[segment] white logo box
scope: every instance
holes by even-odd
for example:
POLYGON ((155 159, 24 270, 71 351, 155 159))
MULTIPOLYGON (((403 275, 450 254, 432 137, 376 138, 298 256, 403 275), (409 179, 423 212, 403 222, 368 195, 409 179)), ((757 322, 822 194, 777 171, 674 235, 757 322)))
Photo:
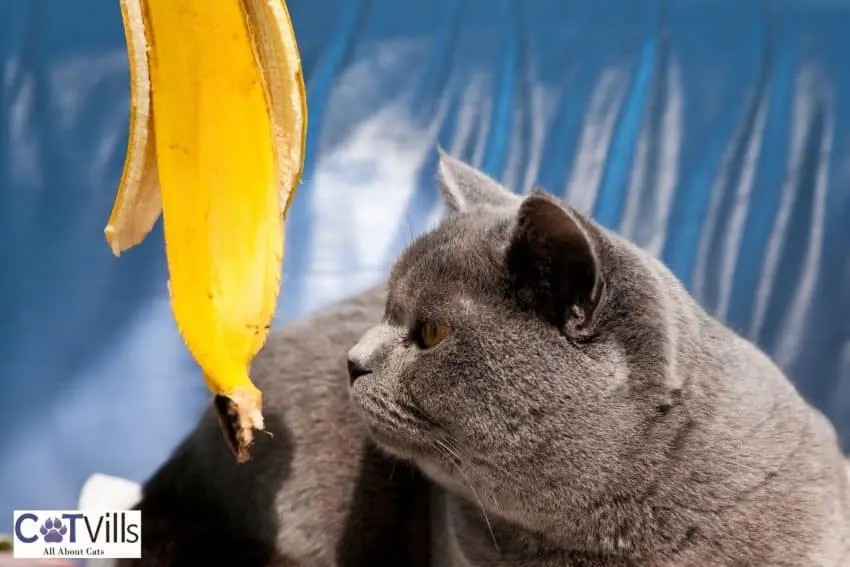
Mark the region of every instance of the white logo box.
POLYGON ((13 557, 18 558, 38 559, 61 558, 95 559, 141 558, 141 510, 16 510, 13 514, 13 557))

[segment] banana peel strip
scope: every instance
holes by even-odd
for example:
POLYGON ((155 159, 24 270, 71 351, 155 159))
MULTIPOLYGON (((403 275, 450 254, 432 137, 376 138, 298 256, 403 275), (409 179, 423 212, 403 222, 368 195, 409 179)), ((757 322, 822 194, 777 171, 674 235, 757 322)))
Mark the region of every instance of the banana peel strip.
POLYGON ((306 97, 296 38, 283 0, 120 0, 130 67, 131 91, 130 134, 122 177, 105 235, 115 256, 143 241, 161 215, 163 219, 171 303, 177 325, 215 398, 214 407, 231 448, 241 463, 249 458, 255 430, 263 430, 262 395, 249 378, 250 363, 265 342, 277 302, 283 254, 284 218, 302 176, 307 119, 306 97))

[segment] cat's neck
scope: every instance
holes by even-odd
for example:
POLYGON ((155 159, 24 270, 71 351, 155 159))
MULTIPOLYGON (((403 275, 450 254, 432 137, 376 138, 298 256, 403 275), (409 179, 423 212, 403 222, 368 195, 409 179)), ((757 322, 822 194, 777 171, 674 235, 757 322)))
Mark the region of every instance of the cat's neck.
POLYGON ((656 479, 649 492, 630 496, 614 495, 583 510, 568 509, 566 495, 560 503, 540 510, 535 529, 501 518, 499 509, 478 498, 443 492, 442 523, 443 565, 454 567, 490 567, 522 565, 526 567, 687 567, 736 564, 777 564, 780 559, 795 557, 788 565, 819 564, 817 558, 837 556, 836 541, 850 541, 850 488, 847 463, 816 436, 810 436, 809 443, 789 448, 788 454, 771 468, 736 468, 737 474, 709 467, 707 475, 720 474, 713 480, 691 464, 672 462, 668 478, 656 479), (824 533, 801 534, 794 529, 796 523, 825 526, 824 533), (784 540, 778 546, 771 534, 781 534, 784 540), (835 539, 833 531, 842 531, 844 539, 835 539))
POLYGON ((636 567, 637 563, 629 559, 573 550, 547 536, 510 523, 485 510, 479 505, 454 494, 442 492, 443 505, 436 509, 442 516, 439 535, 441 554, 436 556, 435 567, 504 567, 520 565, 527 567, 559 567, 572 566, 593 567, 636 567))

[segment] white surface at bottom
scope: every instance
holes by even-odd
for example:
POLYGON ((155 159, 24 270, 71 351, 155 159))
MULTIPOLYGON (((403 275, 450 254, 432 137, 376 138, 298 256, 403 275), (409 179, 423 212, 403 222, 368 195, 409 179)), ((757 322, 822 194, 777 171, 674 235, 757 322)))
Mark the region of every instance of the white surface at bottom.
MULTIPOLYGON (((78 504, 80 510, 128 510, 138 503, 141 498, 141 486, 134 482, 118 477, 96 473, 87 480, 81 491, 78 504)), ((113 567, 116 561, 112 559, 86 559, 85 567, 113 567)))

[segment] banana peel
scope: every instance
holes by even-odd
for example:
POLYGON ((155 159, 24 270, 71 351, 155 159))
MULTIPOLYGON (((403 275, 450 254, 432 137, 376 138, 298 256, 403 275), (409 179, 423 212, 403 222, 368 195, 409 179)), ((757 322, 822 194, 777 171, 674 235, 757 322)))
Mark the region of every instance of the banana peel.
POLYGON ((283 256, 285 215, 302 176, 307 122, 306 97, 297 43, 284 0, 120 0, 130 68, 131 102, 128 147, 117 196, 104 233, 114 256, 142 242, 162 215, 172 311, 187 348, 198 363, 215 400, 213 404, 229 444, 239 462, 248 461, 255 430, 264 430, 261 393, 248 376, 251 362, 265 342, 277 302, 283 256))

